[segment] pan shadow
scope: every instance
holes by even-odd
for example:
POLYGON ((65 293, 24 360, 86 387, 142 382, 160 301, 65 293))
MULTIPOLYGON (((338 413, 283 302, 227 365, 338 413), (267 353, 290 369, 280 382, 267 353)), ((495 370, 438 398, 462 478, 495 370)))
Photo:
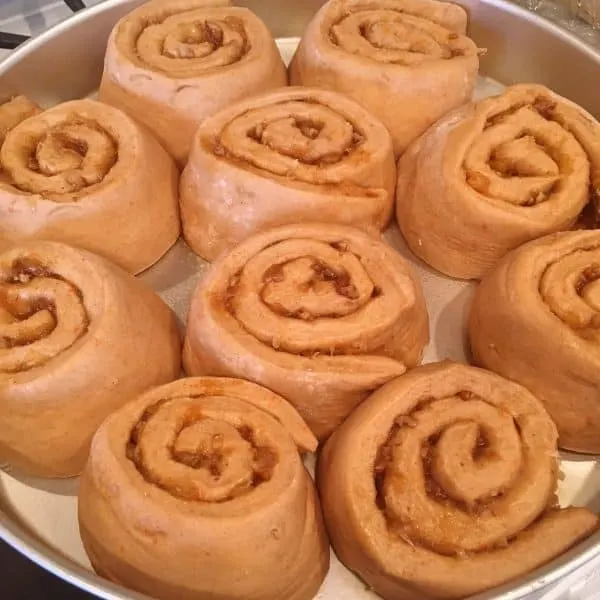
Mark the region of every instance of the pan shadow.
POLYGON ((464 288, 451 300, 445 306, 437 316, 436 322, 432 324, 432 340, 429 351, 435 353, 439 360, 451 360, 456 362, 471 363, 471 355, 467 330, 468 318, 472 301, 475 291, 475 286, 469 285, 464 288))
POLYGON ((77 496, 79 487, 79 477, 75 477, 64 479, 50 479, 31 477, 9 468, 4 468, 1 476, 0 474, 0 484, 6 486, 6 479, 12 479, 24 486, 56 495, 73 497, 77 496))

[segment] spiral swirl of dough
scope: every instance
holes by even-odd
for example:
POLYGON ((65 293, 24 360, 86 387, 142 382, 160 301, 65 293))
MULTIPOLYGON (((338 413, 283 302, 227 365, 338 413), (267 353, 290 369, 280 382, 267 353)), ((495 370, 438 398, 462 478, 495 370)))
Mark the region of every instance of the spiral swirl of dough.
POLYGON ((390 383, 367 399, 332 436, 325 446, 318 473, 325 517, 336 553, 349 568, 358 572, 383 598, 463 598, 517 578, 561 554, 596 529, 599 519, 586 509, 556 507, 557 464, 556 429, 540 403, 526 389, 490 373, 460 364, 440 363, 418 368, 390 383))
POLYGON ((469 39, 429 19, 424 15, 406 12, 391 2, 382 2, 378 4, 373 2, 373 7, 349 13, 331 27, 331 36, 335 44, 347 52, 382 63, 409 66, 415 66, 431 61, 449 59, 471 53, 475 45, 469 39))
POLYGON ((214 8, 204 7, 178 12, 171 6, 167 14, 158 14, 153 21, 146 23, 139 19, 135 33, 130 39, 131 47, 129 51, 131 58, 141 63, 147 68, 165 73, 174 78, 185 78, 230 65, 243 59, 251 46, 242 20, 237 14, 239 9, 214 8))
POLYGON ((433 0, 329 0, 317 13, 306 30, 290 66, 290 80, 293 85, 315 86, 343 93, 357 102, 381 120, 392 135, 394 152, 398 156, 431 125, 448 112, 469 101, 474 88, 479 64, 477 45, 466 35, 467 12, 459 5, 433 0))
POLYGON ((562 447, 572 450, 597 454, 600 450, 600 357, 600 233, 595 230, 554 234, 525 245, 509 254, 483 281, 476 294, 471 313, 469 329, 471 344, 476 359, 486 367, 527 387, 543 402, 556 423, 560 436, 559 442, 562 447))
POLYGON ((55 202, 72 202, 77 192, 101 183, 117 161, 118 153, 118 144, 108 131, 95 121, 83 118, 75 118, 47 126, 43 119, 32 121, 26 132, 20 128, 15 135, 9 135, 3 144, 0 158, 3 168, 17 189, 33 194, 39 194, 55 202))
POLYGON ((97 433, 79 493, 79 515, 82 538, 94 568, 103 575, 139 591, 163 598, 219 597, 227 600, 291 598, 295 600, 312 600, 325 576, 329 563, 328 547, 313 482, 302 464, 299 451, 315 450, 317 442, 295 410, 275 393, 240 379, 190 378, 156 388, 112 416, 97 433))
POLYGON ((510 250, 526 242, 550 233, 570 229, 600 187, 600 124, 582 109, 541 85, 524 84, 510 87, 500 96, 489 98, 450 114, 430 129, 401 159, 398 166, 397 217, 402 232, 412 251, 430 265, 448 275, 463 278, 480 278, 510 250))
POLYGON ((428 318, 420 285, 407 264, 387 246, 352 228, 322 225, 302 225, 280 228, 253 237, 215 264, 195 293, 189 313, 184 355, 186 370, 189 374, 213 374, 245 377, 276 391, 293 403, 318 437, 326 437, 371 390, 419 363, 428 337, 428 318))
POLYGON ((0 461, 25 474, 44 477, 70 477, 80 473, 87 458, 92 436, 105 418, 129 399, 150 387, 170 381, 180 373, 180 339, 174 315, 156 294, 131 275, 100 257, 83 250, 53 242, 36 242, 16 246, 0 255, 0 461))
POLYGON ((177 240, 180 228, 177 198, 178 175, 174 163, 158 142, 132 119, 118 109, 90 100, 77 100, 61 104, 44 111, 22 96, 0 106, 0 143, 3 131, 7 131, 0 149, 0 252, 22 242, 48 240, 84 248, 108 258, 131 272, 138 273, 155 263, 177 240))
POLYGON ((287 85, 287 71, 267 26, 249 9, 230 6, 228 0, 152 0, 135 9, 117 23, 109 40, 99 95, 101 100, 120 108, 146 125, 183 168, 195 130, 204 119, 231 103, 260 92, 287 85))
POLYGON ((261 95, 222 110, 199 127, 181 182, 181 196, 184 236, 193 249, 203 257, 212 260, 253 234, 277 226, 301 222, 328 222, 349 224, 376 234, 388 225, 393 205, 395 166, 390 137, 384 126, 357 104, 338 94, 317 89, 289 87, 261 95))
POLYGON ((51 272, 35 260, 15 258, 10 265, 5 261, 0 266, 0 372, 6 374, 28 370, 44 364, 72 346, 88 330, 89 318, 82 299, 82 291, 59 275, 51 272))

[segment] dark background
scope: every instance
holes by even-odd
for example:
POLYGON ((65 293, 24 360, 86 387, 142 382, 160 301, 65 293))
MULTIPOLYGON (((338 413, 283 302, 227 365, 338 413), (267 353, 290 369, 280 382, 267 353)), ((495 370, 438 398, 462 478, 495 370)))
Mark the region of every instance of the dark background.
POLYGON ((7 545, 0 541, 0 594, 3 600, 93 600, 94 597, 77 589, 38 567, 34 563, 23 557, 7 545))

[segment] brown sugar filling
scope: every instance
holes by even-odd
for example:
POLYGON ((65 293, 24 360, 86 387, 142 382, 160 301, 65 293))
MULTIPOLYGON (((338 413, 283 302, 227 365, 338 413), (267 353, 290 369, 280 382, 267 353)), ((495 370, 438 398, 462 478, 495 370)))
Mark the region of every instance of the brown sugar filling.
MULTIPOLYGON (((168 405, 177 400, 163 399, 149 406, 138 419, 131 431, 125 447, 125 455, 135 466, 140 475, 149 483, 157 486, 174 496, 184 500, 190 501, 194 500, 182 489, 161 484, 153 475, 151 465, 147 465, 139 450, 139 444, 146 426, 157 412, 164 409, 168 409, 168 405)), ((236 428, 240 436, 252 446, 253 458, 252 487, 257 487, 271 479, 278 462, 278 454, 272 449, 266 446, 262 446, 257 443, 255 433, 251 427, 242 424, 236 428)), ((185 452, 174 450, 175 443, 170 445, 169 452, 171 460, 194 470, 201 469, 207 470, 216 481, 221 477, 227 464, 227 457, 225 453, 219 450, 218 440, 214 440, 212 452, 185 452)), ((246 488, 237 488, 224 498, 220 499, 218 503, 227 502, 250 491, 246 488)), ((199 418, 194 418, 182 424, 179 430, 175 432, 174 439, 186 428, 198 422, 199 418)))
MULTIPOLYGON (((409 532, 409 528, 387 511, 384 489, 384 484, 387 470, 393 459, 393 444, 398 431, 403 427, 414 427, 416 423, 413 414, 437 399, 428 397, 421 400, 409 415, 401 415, 396 418, 385 441, 379 448, 374 463, 373 471, 376 505, 385 516, 390 534, 397 536, 406 543, 414 547, 421 546, 429 549, 427 543, 414 537, 409 532)), ((421 454, 427 497, 442 505, 450 505, 476 518, 494 510, 494 503, 498 498, 503 496, 504 492, 478 502, 474 505, 468 505, 451 498, 432 476, 432 466, 435 448, 442 432, 438 432, 423 442, 421 449, 421 454)), ((484 429, 480 429, 479 435, 471 455, 475 461, 482 458, 492 450, 484 429)), ((479 552, 488 551, 505 547, 525 532, 520 532, 514 537, 499 540, 493 547, 484 548, 479 552)), ((530 527, 546 516, 547 512, 558 508, 557 498, 555 493, 549 500, 547 509, 540 516, 530 527)), ((473 392, 464 390, 454 394, 466 401, 477 397, 473 392)), ((451 555, 463 559, 463 553, 451 555)), ((516 420, 515 427, 520 430, 516 420)))
POLYGON ((0 309, 18 321, 24 321, 32 317, 38 312, 47 311, 52 317, 52 323, 48 323, 40 329, 33 340, 30 336, 20 337, 11 337, 0 335, 0 349, 9 349, 29 345, 51 334, 57 325, 57 307, 52 299, 39 295, 35 297, 26 297, 9 300, 8 289, 2 286, 8 284, 12 288, 25 285, 34 279, 54 279, 68 285, 80 301, 83 309, 85 319, 82 330, 73 343, 88 331, 90 320, 84 305, 82 291, 74 284, 65 278, 49 269, 39 261, 30 257, 21 257, 14 260, 9 271, 0 274, 0 309))

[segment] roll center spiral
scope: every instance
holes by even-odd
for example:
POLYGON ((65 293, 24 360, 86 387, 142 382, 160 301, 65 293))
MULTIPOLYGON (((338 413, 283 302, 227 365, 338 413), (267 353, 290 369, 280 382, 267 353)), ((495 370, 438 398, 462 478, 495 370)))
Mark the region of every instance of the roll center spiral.
POLYGON ((239 418, 221 409, 224 398, 204 397, 200 399, 180 399, 161 402, 147 409, 132 431, 127 450, 127 454, 143 477, 176 497, 192 501, 215 502, 226 502, 246 493, 257 485, 269 480, 278 461, 276 452, 265 445, 258 443, 253 428, 239 424, 239 418))
POLYGON ((381 62, 402 65, 415 65, 427 61, 448 59, 465 54, 467 50, 466 42, 460 36, 425 18, 391 10, 363 10, 348 15, 331 27, 331 41, 350 53, 381 62))
POLYGON ((485 122, 483 130, 475 139, 465 156, 464 165, 466 184, 484 196, 524 207, 533 207, 548 201, 557 193, 570 185, 589 178, 589 168, 575 169, 574 164, 588 164, 587 154, 575 136, 561 124, 556 103, 541 97, 528 102, 518 102, 509 108, 489 116, 485 122))
POLYGON ((198 22, 186 23, 179 23, 173 31, 168 33, 164 41, 163 54, 171 58, 188 58, 203 57, 208 55, 223 46, 224 36, 223 32, 218 23, 208 21, 198 22))
POLYGON ((364 353, 379 345, 380 332, 389 331, 397 318, 398 304, 377 285, 359 256, 355 255, 343 241, 331 244, 309 239, 293 239, 273 244, 252 257, 241 270, 232 277, 225 293, 224 304, 241 326, 255 338, 277 350, 298 354, 314 355, 319 353, 338 354, 364 353))
POLYGON ((148 23, 140 33, 135 44, 135 52, 147 67, 168 73, 169 77, 188 77, 212 69, 225 67, 241 60, 247 53, 249 48, 244 22, 235 16, 209 15, 210 11, 197 10, 169 16, 159 23, 148 23))
POLYGON ((436 399, 426 399, 409 414, 398 418, 385 443, 380 449, 374 468, 375 485, 378 492, 379 506, 384 512, 390 529, 411 542, 447 555, 459 555, 502 547, 537 518, 546 507, 548 489, 553 487, 555 474, 531 460, 530 449, 536 442, 532 424, 525 418, 515 419, 512 414, 468 391, 463 391, 454 396, 436 399))
POLYGON ((320 317, 348 315, 369 300, 369 289, 360 290, 352 283, 350 273, 343 268, 334 267, 310 257, 301 257, 286 263, 274 265, 263 276, 264 286, 261 291, 262 300, 273 310, 287 316, 308 320, 320 317))
POLYGON ((581 297, 596 311, 600 314, 600 264, 596 263, 586 269, 582 274, 579 285, 578 292, 581 297))
POLYGON ((109 133, 93 122, 82 120, 72 120, 55 125, 37 135, 8 138, 2 149, 2 163, 16 188, 32 193, 62 195, 76 192, 88 187, 102 182, 117 161, 118 154, 116 143, 109 133))
POLYGON ((376 48, 394 50, 447 58, 451 55, 449 49, 441 46, 433 39, 420 29, 411 26, 407 23, 402 21, 401 17, 391 15, 384 19, 378 20, 370 19, 365 21, 360 27, 361 35, 376 48))
POLYGON ((343 156, 352 145, 354 132, 353 126, 341 116, 331 112, 326 118, 319 119, 317 114, 314 118, 294 115, 286 116, 252 128, 247 134, 250 138, 286 156, 308 163, 335 163, 343 156))
POLYGON ((552 312, 575 331, 582 338, 600 343, 600 248, 589 248, 575 251, 562 257, 550 265, 545 271, 540 281, 540 294, 552 312))
POLYGON ((224 127, 214 152, 218 154, 226 155, 268 172, 312 183, 316 180, 325 183, 338 181, 334 170, 342 167, 345 157, 350 155, 364 143, 364 135, 343 115, 324 105, 312 101, 292 100, 250 110, 235 118, 224 127))
POLYGON ((0 282, 0 372, 11 373, 30 369, 42 365, 70 347, 86 332, 88 325, 88 317, 80 293, 75 286, 47 270, 40 264, 27 260, 16 260, 10 268, 2 272, 0 282))
POLYGON ((558 176, 560 172, 558 166, 543 146, 532 135, 525 135, 516 139, 501 143, 494 151, 491 157, 492 168, 501 175, 506 177, 517 176, 525 177, 548 176, 558 176))

